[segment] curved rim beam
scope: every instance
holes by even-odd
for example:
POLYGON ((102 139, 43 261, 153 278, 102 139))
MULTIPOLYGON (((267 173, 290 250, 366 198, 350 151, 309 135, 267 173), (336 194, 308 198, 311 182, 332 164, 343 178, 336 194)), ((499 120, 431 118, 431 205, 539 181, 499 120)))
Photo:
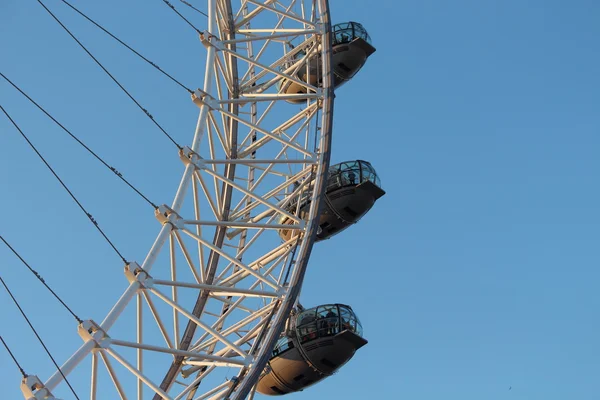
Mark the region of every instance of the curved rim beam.
MULTIPOLYGON (((295 111, 288 121, 270 130, 260 128, 273 116, 268 114, 275 103, 285 105, 288 114, 295 110, 284 95, 271 100, 242 95, 236 62, 247 58, 236 56, 236 48, 241 42, 228 27, 275 7, 258 7, 246 16, 234 15, 229 0, 209 0, 209 31, 200 37, 207 48, 207 65, 204 88, 196 92, 200 112, 192 146, 179 152, 186 168, 171 206, 160 206, 155 215, 162 225, 160 232, 142 264, 130 263, 124 270, 130 284, 100 325, 88 319, 78 327, 84 343, 66 363, 46 383, 44 389, 52 390, 92 352, 92 398, 96 397, 98 360, 104 363, 119 394, 125 389, 112 365, 115 361, 128 369, 137 381, 138 397, 148 387, 156 394, 155 398, 170 398, 169 391, 183 365, 206 369, 175 397, 179 400, 218 366, 242 366, 236 379, 211 388, 201 397, 244 399, 257 382, 299 294, 318 227, 318 220, 325 190, 330 154, 334 98, 331 62, 332 56, 328 0, 312 0, 313 15, 319 15, 321 23, 315 25, 319 35, 307 30, 295 30, 290 37, 314 36, 313 49, 319 48, 322 57, 323 85, 317 92, 305 95, 306 105, 304 119, 295 111), (309 185, 313 190, 308 222, 296 225, 299 234, 285 243, 276 243, 265 231, 279 228, 277 220, 285 211, 293 196, 301 196, 309 185), (146 352, 171 356, 171 366, 159 385, 143 371, 142 355, 146 352), (244 150, 247 163, 261 175, 246 189, 232 183, 237 181, 236 171, 244 167, 244 163, 234 162, 244 150), (171 280, 158 278, 166 269, 156 268, 156 281, 150 273, 155 265, 161 267, 158 254, 168 242, 170 248, 171 280), (241 230, 243 236, 251 230, 256 233, 246 238, 233 259, 225 246, 228 234, 241 230), (160 334, 152 338, 164 339, 166 345, 160 346, 144 342, 143 323, 144 319, 155 320, 160 334), (113 329, 114 339, 107 334, 119 319, 138 324, 135 342, 118 336, 132 332, 113 329), (246 124, 240 116, 243 103, 260 104, 265 111, 246 124), (178 244, 182 268, 189 264, 192 274, 188 281, 177 280, 175 249, 178 244), (193 194, 196 217, 192 219, 180 217, 185 198, 193 194), (258 239, 270 250, 259 256, 244 254, 258 239), (112 346, 125 346, 135 349, 138 363, 118 353, 112 346), (207 316, 208 300, 223 304, 224 314, 207 316), (188 298, 179 300, 177 290, 183 288, 198 290, 195 303, 188 298), (165 305, 173 311, 174 334, 167 329, 165 305), (202 213, 213 214, 210 218, 200 218, 198 197, 201 190, 205 196, 202 213), (192 240, 198 247, 199 260, 193 260, 191 248, 184 239, 192 240), (182 335, 178 332, 178 316, 187 317, 187 325, 182 335), (239 121, 250 131, 242 141, 238 140, 239 121), (263 298, 266 306, 260 309, 244 299, 263 298), (171 281, 171 297, 155 287, 171 281), (136 317, 123 313, 134 298, 136 317), (230 320, 234 325, 222 325, 232 309, 239 314, 230 320), (218 26, 218 14, 228 16, 227 26, 218 26), (142 303, 146 301, 151 317, 142 317, 142 303), (199 326, 206 332, 194 342, 195 331, 199 326), (201 144, 208 155, 206 161, 199 155, 201 144), (229 100, 220 102, 211 97, 210 93, 229 100), (276 169, 285 163, 290 173, 276 169), (285 182, 281 185, 272 184, 274 177, 285 182), (215 155, 215 147, 220 145, 222 154, 215 155), (215 174, 220 166, 223 170, 218 180, 215 174), (250 313, 245 319, 238 316, 241 312, 250 313), (313 130, 308 121, 318 122, 313 130), (249 141, 257 133, 261 139, 249 141), (219 42, 216 34, 228 40, 219 42), (269 159, 267 167, 258 164, 269 159), (258 214, 248 220, 251 211, 258 214), (205 236, 196 233, 205 228, 205 236), (270 191, 260 192, 266 185, 270 191), (240 202, 232 209, 232 201, 240 202), (263 197, 258 202, 255 193, 263 197)), ((268 70, 276 76, 266 82, 286 79, 286 74, 276 72, 282 61, 276 60, 268 70)), ((265 35, 265 45, 257 54, 256 60, 268 43, 276 43, 281 36, 279 30, 274 41, 265 35)), ((266 0, 263 4, 270 5, 274 1, 266 0)), ((261 64, 250 62, 258 69, 261 64)))

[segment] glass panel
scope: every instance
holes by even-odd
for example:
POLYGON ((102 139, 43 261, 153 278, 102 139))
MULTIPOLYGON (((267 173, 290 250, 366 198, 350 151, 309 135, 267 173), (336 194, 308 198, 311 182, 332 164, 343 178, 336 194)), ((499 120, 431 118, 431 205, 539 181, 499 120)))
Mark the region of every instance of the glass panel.
POLYGON ((365 161, 361 161, 361 164, 362 178, 361 182, 368 181, 366 180, 370 181, 376 185, 376 186, 381 187, 381 185, 380 180, 375 170, 370 163, 369 163, 365 161))
MULTIPOLYGON (((345 330, 348 330, 362 336, 363 330, 360 322, 350 307, 338 304, 327 304, 302 312, 297 317, 297 323, 296 328, 299 341, 303 343, 322 337, 335 335, 345 330)), ((278 343, 274 352, 278 354, 294 346, 290 340, 289 344, 282 339, 278 343)))
POLYGON ((351 308, 346 306, 340 305, 339 307, 340 311, 341 325, 341 330, 348 330, 353 332, 360 336, 363 336, 363 331, 362 326, 356 315, 351 308))
POLYGON ((289 349, 294 347, 292 340, 287 337, 283 337, 278 340, 278 341, 273 351, 273 357, 277 356, 282 353, 289 349))
POLYGON ((312 309, 306 310, 300 313, 297 318, 297 324, 298 326, 308 324, 314 321, 315 321, 316 315, 316 309, 312 309))
POLYGON ((357 319, 356 331, 355 333, 360 336, 363 337, 363 330, 362 326, 358 320, 357 319))
POLYGON ((352 325, 352 314, 346 307, 340 306, 341 328, 342 332, 344 330, 349 330, 353 332, 354 332, 354 328, 352 325))
POLYGON ((366 41, 370 43, 371 39, 364 27, 360 24, 356 22, 350 22, 344 23, 337 24, 333 26, 333 45, 340 44, 349 43, 357 38, 361 38, 366 41))
POLYGON ((317 314, 317 323, 318 333, 320 337, 324 336, 333 335, 339 333, 339 321, 338 310, 336 305, 327 305, 318 307, 317 314))
MULTIPOLYGON (((363 182, 370 181, 381 188, 381 182, 375 170, 370 163, 363 161, 348 161, 330 166, 328 173, 326 192, 330 192, 339 188, 347 186, 355 186, 363 182)), ((303 192, 302 198, 300 200, 301 207, 305 206, 311 194, 309 188, 303 192)), ((290 203, 286 209, 295 214, 299 198, 295 197, 290 203)), ((281 222, 286 218, 283 216, 281 222)))
POLYGON ((335 189, 346 186, 354 186, 360 183, 360 163, 356 161, 348 161, 330 167, 328 181, 328 186, 327 191, 335 190, 335 189))
POLYGON ((301 342, 303 342, 317 338, 316 315, 316 309, 309 309, 299 314, 297 318, 297 333, 299 338, 301 342))

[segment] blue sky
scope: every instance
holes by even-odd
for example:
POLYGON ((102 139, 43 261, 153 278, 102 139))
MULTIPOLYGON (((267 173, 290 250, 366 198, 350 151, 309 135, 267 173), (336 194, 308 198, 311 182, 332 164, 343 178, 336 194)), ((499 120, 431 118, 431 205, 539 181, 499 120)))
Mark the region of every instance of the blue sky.
MULTIPOLYGON (((335 301, 352 305, 362 321, 369 343, 337 375, 288 399, 500 399, 589 400, 600 398, 599 294, 600 189, 597 182, 600 171, 600 56, 598 50, 600 4, 594 1, 386 1, 331 0, 333 22, 359 21, 368 29, 377 51, 358 75, 336 93, 332 162, 363 158, 374 163, 387 193, 358 225, 315 247, 301 298, 306 306, 335 301)), ((168 203, 178 184, 181 165, 169 143, 35 2, 8 1, 0 5, 0 69, 155 200, 168 203)), ((0 231, 83 318, 101 319, 125 286, 120 262, 4 117, 0 115, 0 207, 3 211, 0 231)), ((141 260, 159 229, 150 208, 110 175, 8 85, 0 81, 0 102, 27 132, 121 250, 130 258, 141 260)), ((160 2, 104 2, 79 6, 189 86, 201 86, 204 52, 195 35, 160 2)), ((187 94, 112 42, 57 1, 47 2, 167 129, 183 142, 188 141, 198 113, 187 94)), ((0 246, 0 273, 26 309, 60 363, 80 344, 73 321, 4 247, 0 246)), ((4 292, 0 293, 0 333, 11 346, 27 372, 46 377, 51 364, 4 292)), ((0 397, 20 399, 19 374, 4 350, 0 350, 0 397)), ((204 21, 200 15, 189 14, 200 27, 204 21)))

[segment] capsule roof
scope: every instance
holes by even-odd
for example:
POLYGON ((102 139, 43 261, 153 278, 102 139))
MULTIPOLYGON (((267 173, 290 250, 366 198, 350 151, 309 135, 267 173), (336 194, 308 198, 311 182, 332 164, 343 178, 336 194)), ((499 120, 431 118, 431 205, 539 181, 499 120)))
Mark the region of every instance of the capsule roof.
POLYGON ((337 24, 332 27, 333 35, 333 45, 349 43, 355 39, 360 38, 364 40, 369 43, 371 43, 371 39, 368 33, 364 27, 360 23, 351 21, 348 22, 337 24))

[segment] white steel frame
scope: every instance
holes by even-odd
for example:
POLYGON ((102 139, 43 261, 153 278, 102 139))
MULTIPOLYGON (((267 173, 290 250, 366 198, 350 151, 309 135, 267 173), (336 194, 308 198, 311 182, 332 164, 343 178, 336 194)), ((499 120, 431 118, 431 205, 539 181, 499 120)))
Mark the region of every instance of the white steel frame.
POLYGON ((88 319, 77 327, 84 344, 44 384, 33 375, 25 379, 21 389, 27 399, 53 398, 50 391, 64 391, 63 376, 88 367, 84 360, 91 360, 89 399, 122 398, 189 399, 235 399, 254 398, 254 389, 300 291, 316 232, 329 161, 333 110, 333 92, 331 72, 331 44, 328 0, 243 0, 236 10, 229 0, 208 0, 208 29, 199 36, 207 51, 204 86, 191 96, 200 109, 192 144, 178 152, 185 169, 172 204, 160 206, 155 214, 162 227, 142 264, 132 262, 124 267, 129 286, 100 324, 88 319), (321 54, 322 85, 318 88, 297 78, 297 71, 308 66, 308 57, 321 54), (284 82, 294 82, 307 88, 307 94, 289 94, 276 92, 284 82), (298 233, 283 243, 276 232, 284 227, 298 233), (300 216, 300 199, 310 198, 308 213, 300 216), (158 366, 145 360, 156 357, 167 361, 158 366), (107 373, 101 378, 99 364, 104 364, 107 373), (225 369, 228 379, 219 380, 225 369), (303 102, 290 104, 289 99, 303 102))

